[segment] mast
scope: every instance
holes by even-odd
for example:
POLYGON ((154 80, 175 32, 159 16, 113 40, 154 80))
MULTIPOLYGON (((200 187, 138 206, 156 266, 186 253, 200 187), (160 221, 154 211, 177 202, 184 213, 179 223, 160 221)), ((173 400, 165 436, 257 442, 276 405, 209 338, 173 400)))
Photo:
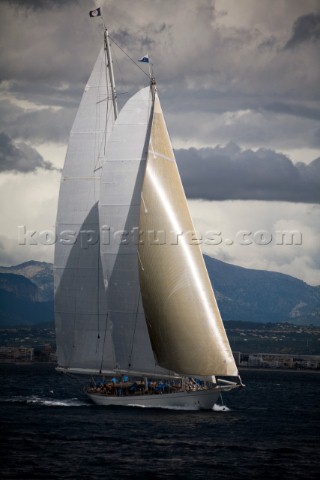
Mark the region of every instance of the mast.
POLYGON ((109 70, 111 87, 112 91, 112 101, 113 103, 115 121, 117 119, 118 115, 117 96, 115 84, 113 68, 113 65, 110 46, 108 29, 107 29, 105 25, 104 37, 105 49, 107 54, 108 64, 107 66, 109 70))

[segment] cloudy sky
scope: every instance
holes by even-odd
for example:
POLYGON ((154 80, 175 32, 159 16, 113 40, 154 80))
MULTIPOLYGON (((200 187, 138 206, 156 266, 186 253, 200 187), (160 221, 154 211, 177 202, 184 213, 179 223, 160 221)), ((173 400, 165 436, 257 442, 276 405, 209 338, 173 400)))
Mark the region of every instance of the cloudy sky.
MULTIPOLYGON (((83 89, 100 48, 102 27, 99 18, 90 19, 87 11, 103 5, 104 16, 113 39, 135 59, 148 52, 154 64, 158 89, 195 225, 203 240, 203 251, 216 258, 245 267, 272 270, 292 275, 312 285, 320 284, 319 230, 320 168, 320 64, 320 4, 319 0, 173 0, 116 0, 100 1, 0 0, 0 33, 2 48, 0 59, 1 82, 0 113, 1 228, 0 237, 0 265, 11 265, 31 259, 53 261, 53 247, 44 245, 20 245, 24 231, 53 230, 55 221, 60 174, 64 159, 69 133, 83 89)), ((145 84, 146 77, 118 50, 114 49, 115 74, 121 102, 145 84)))

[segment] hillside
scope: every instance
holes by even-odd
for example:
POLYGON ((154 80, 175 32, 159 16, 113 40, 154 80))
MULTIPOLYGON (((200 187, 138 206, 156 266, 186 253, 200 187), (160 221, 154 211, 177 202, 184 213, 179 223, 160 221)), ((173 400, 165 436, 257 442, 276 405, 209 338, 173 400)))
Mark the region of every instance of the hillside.
POLYGON ((266 323, 289 322, 295 324, 306 325, 311 324, 320 325, 320 286, 313 287, 300 280, 288 275, 268 271, 248 269, 225 263, 207 256, 204 256, 210 279, 214 288, 221 313, 224 320, 233 320, 266 323))
POLYGON ((53 267, 51 263, 32 261, 27 262, 23 263, 16 266, 6 267, 0 267, 0 274, 3 273, 20 275, 30 280, 34 284, 38 287, 38 301, 42 302, 51 301, 53 300, 53 267))
POLYGON ((53 299, 45 302, 38 300, 41 296, 41 288, 38 288, 36 284, 21 275, 5 273, 0 273, 0 303, 1 307, 0 318, 0 326, 3 327, 19 325, 35 325, 47 321, 53 321, 53 299))
MULTIPOLYGON (((270 322, 275 323, 289 322, 298 325, 307 325, 311 324, 320 326, 320 287, 313 287, 300 280, 290 276, 278 273, 259 270, 248 269, 225 263, 207 256, 204 256, 210 278, 214 288, 222 316, 225 321, 242 321, 264 323, 270 322)), ((13 267, 0 267, 0 300, 1 304, 0 321, 0 326, 31 325, 53 320, 53 279, 52 264, 42 262, 30 261, 13 267)))

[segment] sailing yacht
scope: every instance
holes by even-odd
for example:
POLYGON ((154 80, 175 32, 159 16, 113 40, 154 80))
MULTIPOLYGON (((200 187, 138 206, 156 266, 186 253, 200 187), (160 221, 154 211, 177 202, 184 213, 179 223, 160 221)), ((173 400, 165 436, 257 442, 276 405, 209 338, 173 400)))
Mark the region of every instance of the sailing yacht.
POLYGON ((85 392, 95 404, 194 409, 212 409, 223 392, 242 386, 198 242, 194 240, 194 229, 161 106, 156 83, 151 68, 148 84, 129 99, 119 113, 114 77, 109 34, 105 27, 104 43, 85 89, 71 132, 61 180, 56 227, 57 239, 54 264, 55 288, 55 318, 57 345, 58 370, 92 376, 91 384, 85 392))

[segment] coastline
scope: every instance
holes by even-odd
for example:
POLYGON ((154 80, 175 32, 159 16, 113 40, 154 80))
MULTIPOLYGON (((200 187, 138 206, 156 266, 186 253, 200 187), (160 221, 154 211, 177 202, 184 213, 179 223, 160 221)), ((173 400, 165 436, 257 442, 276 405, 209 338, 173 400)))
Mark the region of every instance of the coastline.
POLYGON ((320 373, 320 370, 314 369, 292 369, 286 368, 288 369, 283 368, 279 368, 251 367, 239 367, 239 372, 242 373, 246 371, 259 371, 274 372, 278 372, 307 373, 320 373))
MULTIPOLYGON (((255 367, 250 367, 238 366, 239 372, 241 374, 247 371, 266 372, 276 372, 307 373, 311 373, 320 374, 320 369, 303 369, 277 368, 255 367)), ((0 360, 0 366, 9 365, 19 365, 19 366, 23 365, 27 366, 38 365, 49 365, 57 368, 57 363, 50 361, 46 362, 36 361, 6 361, 0 360)))

